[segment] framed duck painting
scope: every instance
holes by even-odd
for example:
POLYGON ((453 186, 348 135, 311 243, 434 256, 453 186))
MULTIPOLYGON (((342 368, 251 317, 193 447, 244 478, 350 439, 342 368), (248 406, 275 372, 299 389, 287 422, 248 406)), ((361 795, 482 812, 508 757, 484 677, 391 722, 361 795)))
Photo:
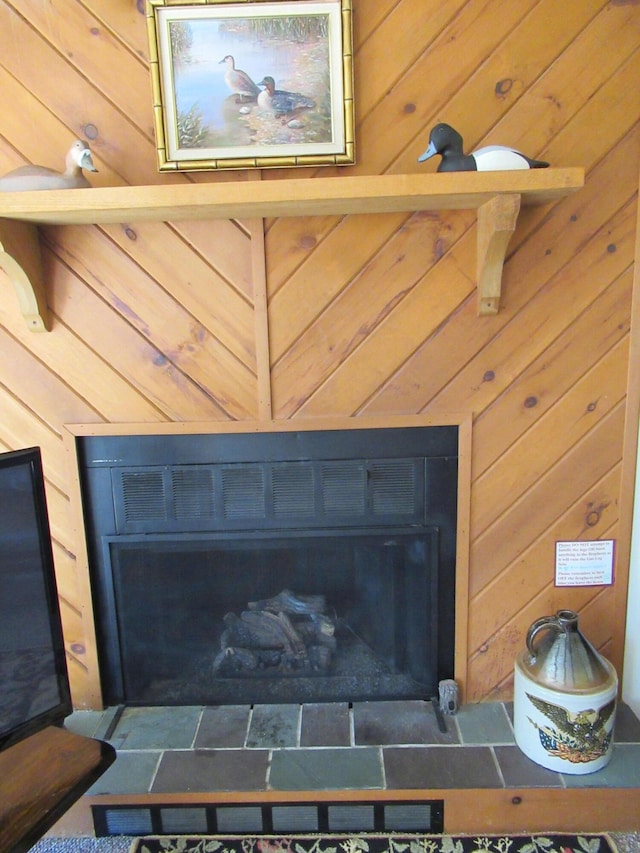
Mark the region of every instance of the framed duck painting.
POLYGON ((159 170, 207 170, 354 164, 355 160, 351 0, 224 0, 216 2, 181 3, 174 0, 146 0, 154 106, 154 120, 159 170))

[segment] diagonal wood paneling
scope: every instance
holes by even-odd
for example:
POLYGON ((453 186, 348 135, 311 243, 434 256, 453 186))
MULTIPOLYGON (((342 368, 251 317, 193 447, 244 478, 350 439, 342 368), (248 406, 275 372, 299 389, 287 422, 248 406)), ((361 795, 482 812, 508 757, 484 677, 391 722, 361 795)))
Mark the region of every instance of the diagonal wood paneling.
MULTIPOLYGON (((509 696, 512 663, 529 622, 564 605, 580 608, 588 633, 621 664, 619 616, 624 598, 625 566, 615 587, 558 591, 553 584, 553 544, 557 540, 619 536, 640 142, 640 11, 633 1, 582 0, 559 7, 555 0, 353 0, 358 161, 348 174, 412 173, 437 166, 415 162, 435 121, 445 120, 462 130, 467 147, 506 141, 559 166, 585 166, 586 188, 553 206, 523 210, 505 263, 503 309, 497 317, 477 317, 475 280, 476 218, 468 212, 279 219, 264 222, 264 260, 261 222, 146 223, 42 228, 44 265, 54 329, 40 336, 26 330, 9 283, 0 276, 0 449, 39 444, 43 449, 56 561, 74 696, 78 706, 95 701, 95 673, 83 575, 77 565, 78 543, 69 501, 71 485, 63 439, 63 424, 249 420, 272 412, 274 419, 451 412, 473 413, 469 627, 467 699, 509 696)), ((91 178, 98 186, 211 181, 277 180, 288 172, 159 175, 156 166, 145 19, 140 0, 0 0, 0 84, 5 98, 0 134, 0 173, 28 161, 58 166, 72 135, 89 136, 99 172, 91 178)), ((295 177, 340 174, 339 169, 300 169, 295 177)))

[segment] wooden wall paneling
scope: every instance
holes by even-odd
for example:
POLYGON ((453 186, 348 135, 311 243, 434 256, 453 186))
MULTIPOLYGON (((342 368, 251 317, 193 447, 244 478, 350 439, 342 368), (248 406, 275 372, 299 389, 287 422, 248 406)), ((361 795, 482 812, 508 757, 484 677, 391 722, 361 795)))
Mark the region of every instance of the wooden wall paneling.
POLYGON ((78 665, 68 667, 73 694, 83 695, 87 676, 87 665, 84 659, 88 626, 83 616, 84 601, 83 590, 79 582, 75 555, 64 547, 56 537, 59 529, 64 521, 65 536, 71 529, 68 498, 50 487, 47 491, 47 501, 52 531, 52 544, 57 585, 67 660, 78 665))
MULTIPOLYGON (((357 63, 363 70, 363 76, 357 75, 355 80, 358 112, 361 117, 367 116, 414 64, 442 31, 460 11, 464 4, 464 0, 444 0, 426 13, 425 4, 417 0, 400 0, 395 5, 376 26, 365 31, 361 26, 362 17, 356 5, 354 16, 356 23, 357 63), (415 39, 415 29, 419 26, 421 35, 420 39, 415 39), (393 40, 394 52, 388 51, 389 41, 393 40)), ((365 137, 363 144, 368 144, 365 137)))
MULTIPOLYGON (((478 414, 486 408, 505 387, 527 368, 528 363, 544 351, 570 323, 577 319, 597 291, 595 287, 591 290, 579 286, 586 276, 593 275, 599 287, 603 289, 627 268, 630 259, 624 257, 625 241, 631 238, 629 230, 612 232, 607 229, 600 236, 600 245, 595 237, 588 245, 579 263, 571 267, 571 279, 559 274, 519 315, 529 318, 526 334, 533 336, 530 346, 520 346, 524 339, 515 334, 517 328, 512 324, 476 358, 476 364, 468 364, 436 399, 442 406, 453 393, 465 394, 465 388, 469 388, 473 396, 468 400, 478 414), (492 369, 491 381, 478 383, 483 367, 489 365, 492 369), (621 251, 610 251, 609 239, 613 236, 621 238, 614 241, 621 251), (551 300, 557 308, 557 314, 548 312, 551 300)), ((501 454, 494 434, 484 434, 492 442, 494 458, 501 454)), ((633 217, 633 206, 626 207, 626 220, 623 224, 628 230, 633 217)))
MULTIPOLYGON (((360 136, 364 153, 362 171, 384 172, 391 169, 399 173, 415 170, 417 158, 426 147, 430 128, 438 121, 454 122, 449 107, 453 93, 462 91, 468 79, 505 38, 535 0, 527 0, 523 3, 505 5, 498 2, 465 3, 449 25, 440 32, 435 31, 433 43, 421 38, 424 53, 411 64, 406 65, 406 73, 391 90, 383 89, 384 98, 375 109, 365 114, 360 123, 360 136), (479 21, 487 22, 478 31, 479 21)), ((466 123, 474 111, 470 111, 460 126, 461 132, 466 132, 466 123)), ((378 53, 383 55, 388 51, 379 44, 378 53)), ((362 61, 359 50, 356 59, 362 61)))
MULTIPOLYGON (((518 314, 518 324, 510 323, 478 358, 491 365, 503 384, 512 381, 521 369, 517 360, 519 352, 523 360, 532 359, 552 342, 580 313, 591 302, 593 297, 627 269, 631 261, 634 213, 634 205, 631 201, 608 225, 598 231, 575 257, 572 265, 556 274, 551 281, 544 285, 518 314), (524 346, 516 331, 528 317, 527 333, 535 337, 524 346), (593 290, 580 285, 586 280, 594 282, 593 290), (504 366, 508 363, 511 374, 504 375, 504 366), (555 310, 550 313, 549 306, 553 301, 555 310)), ((483 384, 479 390, 472 385, 480 370, 469 364, 454 380, 459 386, 458 393, 465 393, 464 387, 474 388, 474 411, 480 412, 497 392, 495 380, 490 384, 483 384), (471 378, 465 379, 465 372, 471 373, 471 378)), ((456 393, 453 381, 439 398, 446 402, 447 397, 456 393)))
POLYGON ((308 259, 325 238, 339 222, 341 218, 334 216, 313 216, 315 217, 284 218, 268 220, 265 224, 265 255, 268 295, 271 300, 288 280, 308 259))
POLYGON ((2 126, 3 146, 3 173, 31 162, 35 162, 57 169, 63 168, 65 154, 73 138, 64 126, 52 122, 45 144, 37 128, 48 126, 51 121, 51 114, 43 104, 4 68, 0 66, 0 83, 4 96, 11 101, 22 104, 23 112, 19 117, 11 111, 2 126), (35 143, 30 137, 36 137, 35 143))
MULTIPOLYGON (((543 480, 539 481, 481 534, 471 540, 471 594, 474 598, 495 576, 532 542, 545 531, 586 491, 621 460, 621 435, 619 431, 624 418, 624 406, 622 402, 549 470, 543 480)), ((475 493, 472 489, 472 515, 475 493)))
MULTIPOLYGON (((77 276, 67 269, 61 268, 55 282, 54 308, 60 322, 75 332, 80 339, 88 339, 92 350, 102 360, 109 375, 106 392, 111 394, 115 403, 123 402, 119 389, 124 380, 139 397, 141 402, 152 408, 143 419, 157 420, 211 417, 226 418, 224 409, 204 391, 196 381, 166 356, 163 350, 154 345, 132 324, 126 321, 77 276), (113 348, 113 340, 120 342, 116 352, 113 348)), ((127 420, 131 405, 130 400, 120 409, 119 420, 127 420)), ((66 422, 78 422, 78 419, 66 417, 66 422)))
MULTIPOLYGON (((10 145, 0 134, 0 173, 3 174, 24 163, 24 162, 10 145)), ((6 76, 2 68, 0 66, 0 80, 6 76)))
MULTIPOLYGON (((614 153, 617 142, 625 137, 637 123, 640 106, 640 92, 632 83, 637 80, 640 67, 640 53, 637 49, 629 58, 590 98, 586 99, 569 123, 560 128, 543 153, 552 163, 559 163, 570 154, 585 166, 588 171, 596 165, 595 154, 604 157, 609 152, 614 153)), ((622 171, 627 173, 637 159, 638 148, 636 140, 636 158, 628 161, 622 171)))
MULTIPOLYGON (((610 4, 604 6, 557 58, 516 102, 492 129, 484 141, 488 143, 507 143, 523 151, 536 150, 554 165, 561 165, 547 151, 553 144, 553 137, 570 123, 583 107, 614 79, 637 50, 640 22, 637 11, 629 5, 615 7, 610 4), (612 43, 616 43, 616 51, 609 50, 612 43)), ((598 123, 611 125, 613 132, 619 132, 614 111, 608 108, 600 112, 598 123)), ((629 97, 638 102, 638 93, 631 92, 613 96, 617 102, 622 97, 629 97)), ((562 156, 573 155, 573 151, 565 149, 562 156)), ((599 127, 591 130, 599 134, 603 129, 599 127)), ((628 113, 624 126, 633 115, 628 113)), ((585 163, 584 159, 578 158, 575 162, 585 163)), ((612 98, 607 97, 608 106, 612 98)))
MULTIPOLYGON (((362 339, 357 348, 348 354, 298 410, 303 416, 317 416, 325 410, 351 414, 416 411, 411 406, 411 400, 401 391, 392 404, 387 396, 379 409, 376 405, 380 391, 414 354, 424 341, 437 334, 444 324, 454 316, 459 307, 472 293, 475 297, 476 285, 461 271, 473 268, 473 247, 471 241, 458 241, 454 250, 445 251, 446 241, 435 241, 434 253, 443 249, 444 255, 427 269, 418 282, 386 316, 362 339), (468 257, 462 256, 465 249, 469 249, 468 257)), ((459 225, 449 217, 442 223, 442 228, 456 230, 459 225)), ((426 371, 437 381, 437 366, 429 365, 426 371)), ((366 294, 367 281, 361 284, 366 294)))
POLYGON ((69 387, 62 377, 37 358, 28 348, 12 337, 6 329, 0 326, 0 350, 2 351, 4 364, 2 375, 2 382, 15 397, 20 399, 33 411, 37 412, 40 420, 51 430, 60 434, 60 415, 63 411, 66 419, 71 422, 90 422, 101 419, 92 406, 69 387))
POLYGON ((4 0, 16 8, 28 21, 30 26, 41 35, 43 41, 50 45, 75 68, 80 69, 90 86, 119 108, 124 114, 139 122, 143 116, 150 116, 152 107, 148 67, 141 57, 133 52, 92 14, 85 6, 79 3, 64 4, 64 14, 57 13, 48 5, 36 0, 4 0))
POLYGON ((61 465, 60 452, 60 446, 61 438, 53 433, 39 420, 37 416, 6 390, 5 386, 0 386, 0 393, 1 409, 3 414, 2 431, 4 442, 11 448, 19 448, 24 446, 24 437, 29 436, 30 445, 41 447, 43 459, 43 468, 46 463, 47 479, 62 490, 66 484, 66 473, 61 465))
POLYGON ((614 625, 615 591, 613 586, 607 586, 597 590, 597 594, 586 604, 580 615, 585 633, 597 648, 608 649, 603 653, 610 656, 613 650, 611 642, 614 625))
POLYGON ((556 401, 559 396, 565 393, 623 337, 628 335, 631 300, 631 270, 626 270, 577 317, 502 393, 497 404, 484 409, 475 420, 474 429, 476 448, 474 455, 474 472, 477 479, 527 430, 531 428, 556 401))
MULTIPOLYGON (((433 340, 427 339, 422 347, 418 349, 367 405, 367 411, 418 410, 431 402, 455 372, 456 363, 461 366, 469 360, 466 351, 460 347, 459 340, 470 349, 480 351, 482 341, 486 341, 517 315, 528 293, 524 283, 531 280, 537 288, 554 272, 571 260, 581 242, 634 193, 628 182, 626 164, 634 157, 638 147, 638 135, 636 129, 617 143, 610 155, 603 159, 589 176, 585 188, 578 194, 557 204, 540 224, 541 211, 528 209, 524 211, 514 236, 504 275, 502 314, 485 322, 475 316, 475 306, 471 301, 456 316, 456 322, 441 329, 433 340), (529 234, 537 227, 534 239, 528 240, 529 234)), ((495 379, 495 367, 485 362, 481 374, 495 379)), ((446 409, 448 402, 439 397, 439 403, 446 409)), ((460 264, 461 270, 471 270, 470 265, 460 264)), ((457 254, 460 247, 459 243, 451 250, 457 254)), ((471 233, 463 239, 471 241, 471 233)))
MULTIPOLYGON (((159 420, 161 416, 156 407, 144 399, 127 381, 123 379, 83 341, 62 323, 56 324, 55 334, 33 335, 19 319, 12 305, 10 310, 6 310, 11 288, 7 281, 0 281, 2 296, 0 300, 0 320, 22 344, 68 384, 80 398, 90 401, 94 412, 103 420, 122 420, 132 416, 135 411, 138 420, 159 420), (35 336, 42 340, 34 341, 35 336)), ((61 282, 64 275, 68 274, 63 267, 53 280, 61 282)), ((59 411, 60 423, 64 422, 65 411, 62 407, 59 411)), ((51 267, 46 266, 47 272, 53 274, 51 267)), ((95 413, 89 420, 96 420, 95 413)), ((62 283, 58 290, 62 293, 62 283)))
POLYGON ((383 23, 385 18, 393 11, 399 0, 380 0, 378 2, 366 7, 357 7, 353 10, 354 36, 358 36, 356 44, 362 45, 369 36, 383 23), (360 14, 364 11, 367 14, 360 14))
POLYGON ((58 241, 56 251, 64 251, 65 262, 99 295, 160 350, 164 357, 198 384, 224 412, 236 417, 246 417, 254 412, 255 398, 255 380, 253 374, 191 315, 186 309, 114 245, 99 228, 82 226, 60 226, 52 232, 58 241), (68 235, 62 243, 61 232, 68 235))
MULTIPOLYGON (((488 139, 482 128, 496 124, 559 57, 579 35, 603 5, 599 0, 584 0, 566 10, 567 14, 559 17, 553 0, 540 0, 522 19, 491 53, 466 84, 447 104, 447 115, 451 116, 450 123, 456 126, 465 120, 470 127, 466 134, 468 147, 474 147, 488 139), (468 111, 469 97, 474 99, 473 116, 468 111), (486 84, 490 79, 494 84, 493 89, 486 84)), ((535 150, 527 153, 537 154, 535 150)))
MULTIPOLYGON (((583 494, 545 530, 519 552, 514 553, 510 561, 475 596, 469 620, 469 651, 471 656, 476 655, 482 646, 516 619, 522 621, 526 616, 520 615, 522 610, 543 615, 563 606, 570 607, 578 588, 555 588, 553 575, 554 543, 558 540, 589 540, 611 538, 611 528, 617 519, 617 492, 620 481, 620 462, 608 470, 600 480, 583 494)), ((590 590, 583 589, 585 595, 590 590)))
MULTIPOLYGON (((93 186, 111 186, 126 183, 153 184, 161 182, 155 160, 155 144, 147 129, 141 131, 124 112, 107 100, 67 61, 3 2, 0 6, 0 52, 3 66, 23 87, 15 102, 20 105, 20 133, 12 137, 12 144, 29 162, 40 163, 56 168, 63 160, 70 143, 75 136, 85 136, 88 124, 96 129, 97 135, 90 143, 99 173, 90 175, 93 186), (24 62, 25 56, 32 58, 30 62, 24 62)), ((145 125, 151 126, 151 112, 145 125)), ((8 135, 3 120, 3 135, 8 135)))
MULTIPOLYGON (((497 35, 501 30, 501 8, 495 7, 489 32, 497 36, 490 51, 484 53, 477 67, 469 69, 469 74, 463 85, 445 91, 445 96, 433 112, 424 117, 424 125, 415 128, 416 135, 420 135, 422 148, 418 145, 402 153, 393 164, 394 171, 403 172, 415 167, 415 158, 425 147, 430 127, 438 121, 445 121, 461 130, 467 150, 471 150, 486 142, 486 130, 497 123, 549 65, 555 61, 593 16, 602 4, 597 0, 589 0, 573 5, 569 14, 559 19, 552 0, 541 0, 507 33, 498 40, 497 35)), ((459 45, 449 62, 458 62, 466 53, 459 45)), ((534 148, 526 152, 534 157, 538 152, 534 148)), ((501 143, 509 145, 509 139, 500 139, 501 143)))
POLYGON ((78 665, 81 669, 85 670, 85 665, 81 653, 73 652, 74 647, 78 649, 83 644, 86 627, 80 611, 70 605, 63 597, 60 601, 61 617, 63 621, 64 638, 64 642, 70 682, 73 677, 74 664, 78 665))
MULTIPOLYGON (((82 604, 76 569, 76 562, 74 556, 57 540, 55 531, 52 529, 52 546, 55 566, 57 585, 60 602, 80 613, 82 604)), ((66 530, 70 530, 68 506, 65 514, 55 510, 55 502, 48 494, 47 499, 50 515, 54 517, 66 518, 66 530)), ((58 500, 68 500, 66 496, 62 496, 55 490, 51 490, 58 496, 58 500)), ((81 635, 79 640, 83 640, 81 635)))
MULTIPOLYGON (((321 313, 274 367, 274 396, 279 417, 289 417, 304 401, 304 397, 326 380, 397 305, 423 276, 424 269, 432 264, 440 251, 444 252, 459 228, 469 222, 461 213, 444 224, 438 216, 411 217, 387 243, 383 250, 373 256, 321 313), (294 376, 304 377, 304 389, 296 387, 294 376), (320 341, 322 341, 323 358, 319 358, 320 341), (280 388, 284 389, 286 397, 279 393, 280 388)), ((366 374, 360 377, 365 384, 368 380, 366 374)))
POLYGON ((228 286, 233 287, 251 306, 253 298, 251 255, 249 248, 252 234, 239 222, 232 220, 191 220, 172 224, 183 239, 187 241, 206 263, 210 265, 217 275, 223 278, 228 286))
MULTIPOLYGON (((456 541, 456 566, 455 607, 456 621, 454 643, 454 677, 459 684, 461 701, 466 701, 469 695, 468 666, 469 605, 470 563, 470 496, 472 448, 472 417, 468 412, 457 416, 458 428, 458 490, 457 499, 458 523, 456 541)), ((441 418, 442 423, 451 422, 454 418, 441 418)))
POLYGON ((379 246, 383 246, 407 219, 405 214, 373 215, 343 217, 339 223, 278 291, 270 298, 272 362, 275 373, 281 360, 289 349, 311 325, 318 315, 337 297, 340 292, 366 265, 379 246))
MULTIPOLYGON (((114 3, 110 0, 81 0, 82 4, 95 18, 99 22, 106 27, 124 44, 134 53, 147 63, 149 51, 146 27, 144 23, 145 17, 145 5, 143 0, 128 0, 124 2, 114 3)), ((149 81, 149 93, 151 90, 151 85, 149 81)))
POLYGON ((626 388, 625 368, 628 360, 628 340, 624 339, 603 356, 593 368, 576 382, 535 424, 501 454, 494 464, 480 477, 474 479, 474 506, 472 517, 474 533, 480 535, 516 501, 539 481, 556 460, 565 455, 624 399, 626 388))
POLYGON ((73 607, 80 609, 83 603, 80 594, 76 572, 76 561, 75 554, 76 542, 72 532, 69 497, 68 492, 68 483, 65 481, 65 493, 56 487, 47 479, 45 482, 53 549, 57 576, 61 585, 60 591, 63 598, 67 599, 73 607))
MULTIPOLYGON (((227 349, 253 373, 256 367, 253 308, 248 299, 244 297, 198 254, 198 244, 184 242, 181 235, 181 225, 173 226, 160 223, 135 223, 134 225, 106 226, 102 230, 165 291, 182 306, 227 349)), ((243 265, 245 255, 250 255, 250 240, 246 237, 238 246, 243 265)))
POLYGON ((376 390, 425 339, 439 327, 467 296, 472 285, 466 276, 461 275, 449 249, 470 224, 471 218, 463 211, 453 216, 444 219, 434 214, 416 214, 402 230, 424 245, 418 251, 414 248, 404 251, 399 241, 390 241, 388 245, 318 324, 318 334, 325 332, 332 344, 331 356, 340 355, 340 364, 328 363, 332 371, 299 410, 306 415, 316 414, 324 408, 352 414, 361 409, 376 390), (367 302, 369 293, 378 289, 382 297, 398 293, 386 312, 381 313, 374 302, 369 306, 367 302), (338 313, 351 317, 351 322, 339 339, 340 328, 333 328, 332 315, 338 313), (415 254, 420 261, 418 266, 404 270, 404 259, 415 254), (357 297, 364 302, 357 315, 351 307, 357 297), (361 328, 353 322, 358 315, 363 319, 361 328))

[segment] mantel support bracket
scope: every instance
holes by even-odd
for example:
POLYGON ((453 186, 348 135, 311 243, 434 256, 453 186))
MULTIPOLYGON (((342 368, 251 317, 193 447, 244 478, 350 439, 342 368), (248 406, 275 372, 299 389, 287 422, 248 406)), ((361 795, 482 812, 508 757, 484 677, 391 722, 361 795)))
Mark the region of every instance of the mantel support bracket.
POLYGON ((4 270, 15 288, 20 308, 30 331, 47 331, 49 318, 43 276, 39 238, 37 226, 16 220, 0 219, 0 268, 4 270))
POLYGON ((503 266, 507 248, 516 226, 521 203, 521 195, 517 193, 504 193, 496 196, 478 208, 477 229, 477 269, 478 315, 494 315, 498 313, 500 305, 503 266))

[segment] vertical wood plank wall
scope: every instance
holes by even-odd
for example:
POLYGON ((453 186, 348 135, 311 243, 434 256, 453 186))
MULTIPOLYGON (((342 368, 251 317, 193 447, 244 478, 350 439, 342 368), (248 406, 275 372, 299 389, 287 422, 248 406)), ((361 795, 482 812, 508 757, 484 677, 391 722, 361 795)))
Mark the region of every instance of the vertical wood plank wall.
MULTIPOLYGON (((417 164, 433 123, 444 120, 461 130, 467 148, 505 142, 559 166, 585 166, 586 188, 551 207, 524 210, 507 253, 501 314, 478 318, 475 289, 475 215, 465 212, 278 219, 266 223, 226 221, 43 227, 43 259, 53 324, 51 333, 31 334, 22 320, 13 289, 0 273, 0 451, 39 444, 42 449, 71 679, 77 707, 91 704, 92 666, 86 660, 85 580, 77 571, 78 538, 70 509, 70 475, 63 442, 63 424, 250 420, 263 417, 269 392, 273 419, 454 412, 473 414, 470 579, 467 700, 509 697, 513 662, 529 622, 562 606, 578 608, 585 631, 619 665, 627 573, 622 552, 615 586, 557 590, 553 588, 554 541, 618 537, 626 407, 640 143, 640 6, 631 0, 517 0, 354 0, 354 21, 357 163, 346 175, 434 171, 437 163, 417 164)), ((157 174, 146 31, 142 0, 0 0, 0 175, 28 161, 56 167, 76 134, 89 139, 99 173, 90 177, 97 186, 247 180, 247 173, 157 174)), ((301 169, 295 177, 338 174, 338 170, 301 169)), ((292 172, 264 170, 261 180, 276 180, 292 172)))

